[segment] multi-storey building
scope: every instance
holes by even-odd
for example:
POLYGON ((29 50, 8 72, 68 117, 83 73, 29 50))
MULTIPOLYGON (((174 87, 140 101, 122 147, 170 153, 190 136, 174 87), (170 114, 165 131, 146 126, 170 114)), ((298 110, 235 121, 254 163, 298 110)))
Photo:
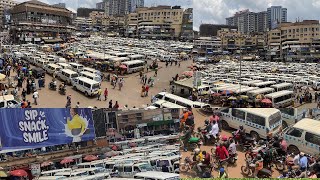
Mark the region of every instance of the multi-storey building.
POLYGON ((199 28, 201 38, 202 37, 208 37, 217 36, 218 30, 220 30, 226 28, 233 29, 237 29, 237 26, 232 26, 220 24, 201 24, 199 28))
POLYGON ((104 10, 92 8, 86 8, 80 7, 82 8, 78 8, 77 11, 77 17, 89 17, 91 12, 95 11, 100 12, 104 12, 104 10))
POLYGON ((320 57, 320 25, 318 20, 305 20, 301 22, 288 23, 283 23, 277 28, 268 32, 268 39, 269 55, 273 57, 279 57, 283 59, 292 60, 296 60, 313 58, 320 57))
POLYGON ((56 3, 58 4, 54 4, 51 6, 61 7, 62 8, 66 8, 66 4, 64 3, 56 3))
POLYGON ((10 11, 10 9, 16 5, 18 4, 14 1, 10 0, 0 0, 0 17, 2 21, 2 25, 4 25, 0 27, 3 28, 7 28, 7 24, 8 26, 11 22, 10 11))
POLYGON ((72 25, 72 18, 71 16, 72 12, 65 8, 56 7, 51 5, 46 4, 36 0, 26 1, 15 6, 11 9, 12 19, 12 23, 10 31, 11 37, 14 43, 20 42, 24 43, 28 42, 39 43, 43 41, 46 43, 53 42, 51 43, 67 40, 75 29, 72 25))
POLYGON ((200 53, 202 52, 206 54, 215 53, 220 53, 222 50, 222 43, 220 37, 200 37, 196 39, 194 39, 194 48, 196 48, 200 53))
POLYGON ((96 3, 96 9, 104 10, 105 8, 105 4, 107 3, 103 1, 103 2, 96 3))
POLYGON ((178 6, 171 7, 169 6, 158 6, 156 7, 149 7, 137 8, 137 14, 138 22, 137 27, 138 31, 137 34, 142 38, 179 38, 181 34, 182 29, 183 19, 184 10, 178 6))
POLYGON ((287 22, 287 8, 282 8, 282 6, 272 6, 268 8, 267 7, 268 24, 268 28, 271 29, 275 29, 278 25, 279 24, 284 23, 282 22, 287 22))
POLYGON ((96 7, 100 9, 105 9, 105 14, 108 16, 123 16, 136 11, 136 8, 143 7, 144 7, 144 0, 103 0, 105 1, 96 4, 96 7))
POLYGON ((193 40, 193 8, 189 8, 187 9, 183 12, 183 16, 182 25, 181 34, 180 38, 183 40, 193 40))

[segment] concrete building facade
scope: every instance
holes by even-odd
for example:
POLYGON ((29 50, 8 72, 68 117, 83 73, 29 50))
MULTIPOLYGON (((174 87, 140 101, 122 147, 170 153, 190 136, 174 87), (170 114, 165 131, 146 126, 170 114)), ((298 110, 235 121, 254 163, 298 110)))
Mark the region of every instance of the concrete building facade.
POLYGON ((282 22, 287 22, 287 8, 282 8, 282 6, 272 6, 268 8, 267 9, 268 23, 268 27, 271 31, 271 29, 275 29, 278 25, 279 24, 284 23, 282 22))

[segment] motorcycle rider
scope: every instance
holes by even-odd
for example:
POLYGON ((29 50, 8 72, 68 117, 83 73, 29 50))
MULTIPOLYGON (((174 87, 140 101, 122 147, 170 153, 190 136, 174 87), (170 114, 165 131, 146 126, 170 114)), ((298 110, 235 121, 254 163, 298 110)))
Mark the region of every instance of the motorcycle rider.
POLYGON ((246 135, 245 130, 243 126, 244 125, 240 125, 238 131, 237 129, 235 136, 237 133, 240 137, 239 138, 239 142, 235 142, 237 143, 240 144, 238 143, 243 144, 244 143, 246 135))
POLYGON ((202 161, 197 164, 197 167, 200 173, 202 173, 202 167, 208 167, 210 164, 210 154, 205 151, 202 151, 202 161))
POLYGON ((187 147, 189 139, 190 139, 192 134, 192 130, 187 126, 185 128, 185 132, 183 136, 185 138, 183 139, 184 143, 183 141, 184 146, 184 150, 187 151, 187 147))
POLYGON ((228 148, 229 155, 235 157, 235 159, 237 154, 236 145, 233 139, 231 139, 230 142, 230 144, 228 148))
POLYGON ((302 151, 300 154, 299 166, 301 171, 303 172, 307 170, 308 164, 308 159, 306 155, 305 157, 305 155, 302 151))
POLYGON ((215 151, 216 157, 219 158, 220 161, 224 161, 228 159, 229 158, 229 154, 225 146, 224 147, 222 143, 218 143, 215 151))
POLYGON ((209 143, 208 142, 209 139, 210 141, 210 133, 212 129, 212 124, 208 121, 210 120, 205 120, 205 126, 206 134, 204 138, 205 140, 205 144, 209 143))
POLYGON ((222 166, 219 170, 219 178, 221 179, 228 178, 228 175, 223 167, 222 166))
POLYGON ((209 134, 210 134, 211 138, 217 139, 219 132, 219 128, 217 123, 215 122, 217 121, 212 121, 212 128, 209 134))
POLYGON ((54 77, 50 83, 51 88, 56 87, 57 86, 57 82, 56 81, 54 77))
POLYGON ((201 165, 202 167, 203 155, 199 148, 197 148, 194 150, 195 156, 195 158, 196 166, 198 170, 198 172, 202 173, 200 172, 202 172, 201 165))
POLYGON ((259 171, 263 169, 263 159, 261 155, 259 153, 256 158, 255 166, 254 177, 254 178, 258 178, 257 175, 259 172, 259 171))

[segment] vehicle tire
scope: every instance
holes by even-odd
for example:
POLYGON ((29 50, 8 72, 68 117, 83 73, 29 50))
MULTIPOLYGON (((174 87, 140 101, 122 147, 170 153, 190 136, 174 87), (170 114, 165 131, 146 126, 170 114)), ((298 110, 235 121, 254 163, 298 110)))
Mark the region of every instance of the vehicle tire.
POLYGON ((292 145, 291 144, 288 148, 288 152, 296 154, 294 153, 300 153, 300 151, 296 146, 292 145))
POLYGON ((288 127, 288 124, 284 121, 282 121, 282 129, 284 129, 288 127))
POLYGON ((85 92, 85 96, 89 97, 87 96, 89 96, 88 92, 85 92))
POLYGON ((212 163, 212 166, 214 170, 215 168, 217 171, 220 167, 220 165, 219 160, 215 159, 214 159, 212 163))
POLYGON ((248 161, 252 161, 254 159, 251 154, 247 153, 245 155, 245 160, 248 161))
POLYGON ((283 171, 285 167, 284 168, 284 164, 278 161, 277 161, 275 165, 277 170, 279 171, 283 171))
POLYGON ((249 167, 243 165, 242 167, 241 165, 241 170, 242 174, 247 175, 251 172, 248 171, 250 171, 249 167))
POLYGON ((260 140, 260 137, 258 133, 254 131, 251 131, 250 134, 251 137, 255 139, 256 142, 260 140))
POLYGON ((226 121, 224 120, 223 119, 221 123, 222 129, 227 130, 231 129, 230 128, 230 127, 226 121))
POLYGON ((185 163, 181 163, 179 166, 180 171, 182 172, 186 172, 190 169, 189 168, 185 163))
POLYGON ((236 161, 234 157, 230 157, 229 162, 229 164, 235 164, 236 161))

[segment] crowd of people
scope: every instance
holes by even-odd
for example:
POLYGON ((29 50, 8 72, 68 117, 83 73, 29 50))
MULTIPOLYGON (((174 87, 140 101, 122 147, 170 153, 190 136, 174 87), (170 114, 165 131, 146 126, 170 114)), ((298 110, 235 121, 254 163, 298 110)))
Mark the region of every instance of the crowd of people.
POLYGON ((244 127, 241 125, 236 131, 232 132, 232 136, 228 137, 221 134, 221 122, 219 113, 214 113, 204 122, 205 126, 203 128, 199 127, 197 132, 195 129, 194 117, 191 109, 184 111, 180 118, 183 146, 184 151, 192 150, 193 159, 189 161, 185 159, 188 164, 193 167, 191 170, 195 172, 198 177, 207 178, 212 178, 212 170, 218 170, 220 179, 230 177, 230 172, 228 172, 228 166, 236 163, 238 156, 238 149, 240 149, 245 155, 247 166, 242 166, 241 169, 242 174, 247 177, 260 178, 271 178, 273 173, 273 166, 277 169, 281 175, 277 178, 320 178, 320 156, 316 155, 314 156, 306 154, 302 152, 289 152, 287 148, 287 144, 285 140, 282 136, 274 135, 275 136, 270 135, 264 140, 257 141, 248 135, 244 127), (194 149, 188 147, 194 142, 189 140, 195 138, 199 138, 200 141, 194 149), (211 146, 211 152, 201 150, 201 146, 211 146))

